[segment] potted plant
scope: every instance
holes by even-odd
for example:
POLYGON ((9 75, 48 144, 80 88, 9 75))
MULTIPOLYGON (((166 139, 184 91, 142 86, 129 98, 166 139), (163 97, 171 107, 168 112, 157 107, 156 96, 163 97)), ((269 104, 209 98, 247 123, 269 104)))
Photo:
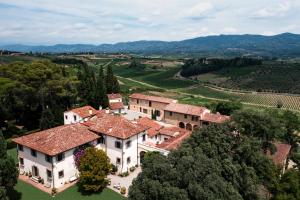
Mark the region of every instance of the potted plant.
POLYGON ((57 193, 57 189, 55 188, 53 188, 51 192, 51 195, 54 197, 57 193))
POLYGON ((32 177, 32 173, 29 171, 28 175, 30 179, 32 177))
POLYGON ((112 174, 114 175, 118 170, 118 167, 116 165, 112 164, 111 173, 112 174))
POLYGON ((121 187, 120 192, 123 196, 124 195, 126 194, 126 187, 121 187))

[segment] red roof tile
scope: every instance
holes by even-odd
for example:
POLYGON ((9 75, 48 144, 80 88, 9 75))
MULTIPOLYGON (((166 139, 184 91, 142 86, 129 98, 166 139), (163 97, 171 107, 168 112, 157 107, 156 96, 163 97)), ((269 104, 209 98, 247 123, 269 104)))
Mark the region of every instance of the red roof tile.
POLYGON ((148 129, 147 127, 132 122, 128 120, 121 116, 113 115, 104 115, 103 117, 99 118, 96 119, 89 122, 90 124, 89 129, 93 131, 115 137, 117 138, 126 139, 132 136, 142 132, 148 129))
POLYGON ((36 150, 51 156, 53 156, 66 151, 95 140, 100 137, 87 129, 89 128, 79 123, 76 124, 73 124, 60 126, 46 130, 34 133, 13 139, 13 141, 17 143, 36 150))
POLYGON ((65 111, 68 112, 73 112, 79 115, 80 117, 85 118, 93 116, 97 113, 97 110, 90 106, 84 106, 82 107, 76 108, 71 110, 65 111))
POLYGON ((177 127, 165 127, 159 130, 159 132, 160 134, 169 136, 174 137, 176 137, 178 135, 189 133, 191 132, 189 131, 188 130, 177 127))
POLYGON ((122 98, 121 94, 117 93, 116 94, 112 93, 113 94, 107 94, 108 98, 109 99, 113 99, 122 98))
POLYGON ((275 146, 277 150, 273 155, 270 155, 270 152, 268 152, 268 155, 273 161, 276 165, 280 165, 282 166, 284 165, 284 161, 286 160, 291 149, 291 145, 282 143, 275 142, 277 143, 274 143, 275 146))
POLYGON ((111 110, 124 109, 124 105, 123 102, 111 102, 113 103, 109 103, 109 107, 111 110))
POLYGON ((226 121, 230 120, 230 117, 225 115, 217 114, 210 113, 206 113, 201 120, 215 123, 222 123, 226 121))
POLYGON ((190 136, 191 134, 191 132, 187 131, 189 132, 183 132, 179 135, 175 137, 171 137, 171 138, 165 141, 160 144, 157 144, 156 147, 161 148, 167 150, 173 150, 177 148, 183 141, 184 140, 190 136))
POLYGON ((155 96, 146 95, 139 93, 135 93, 129 96, 130 98, 139 99, 147 100, 152 101, 168 104, 170 103, 174 103, 178 101, 173 99, 163 97, 155 96))
POLYGON ((205 112, 209 112, 208 108, 191 105, 185 104, 174 103, 170 103, 172 104, 167 105, 164 110, 178 113, 187 114, 196 116, 200 116, 201 117, 205 112))
POLYGON ((153 120, 150 119, 146 117, 144 117, 139 119, 138 118, 137 123, 143 125, 150 128, 148 130, 147 132, 149 137, 152 137, 158 134, 160 129, 164 127, 158 124, 158 123, 153 120))

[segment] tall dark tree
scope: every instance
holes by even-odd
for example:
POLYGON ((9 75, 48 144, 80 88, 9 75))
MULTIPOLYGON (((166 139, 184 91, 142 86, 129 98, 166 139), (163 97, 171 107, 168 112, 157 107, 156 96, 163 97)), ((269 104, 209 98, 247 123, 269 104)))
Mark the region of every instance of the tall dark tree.
POLYGON ((51 128, 57 125, 55 121, 55 117, 52 112, 50 108, 48 107, 47 107, 43 110, 42 115, 40 121, 40 129, 43 130, 51 128))
POLYGON ((106 76, 105 80, 106 82, 106 86, 107 92, 108 94, 113 93, 113 88, 114 82, 113 84, 114 78, 112 67, 113 66, 109 65, 108 64, 106 72, 106 76))
POLYGON ((18 171, 15 164, 14 159, 7 155, 6 150, 6 142, 1 131, 0 132, 0 178, 0 194, 2 197, 2 199, 6 199, 7 198, 6 195, 7 191, 12 190, 15 184, 17 183, 18 171))
POLYGON ((108 107, 108 99, 106 91, 105 80, 104 71, 102 65, 99 70, 97 81, 97 87, 96 94, 96 98, 100 106, 102 106, 102 108, 104 108, 108 107))

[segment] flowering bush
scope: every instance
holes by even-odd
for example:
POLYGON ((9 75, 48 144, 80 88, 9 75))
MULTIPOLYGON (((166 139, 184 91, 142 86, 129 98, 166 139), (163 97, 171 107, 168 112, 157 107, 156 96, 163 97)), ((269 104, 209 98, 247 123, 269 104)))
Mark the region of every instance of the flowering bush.
POLYGON ((86 148, 87 147, 84 146, 80 147, 76 149, 75 150, 73 154, 75 165, 77 169, 79 168, 80 164, 80 158, 85 154, 85 150, 86 148))

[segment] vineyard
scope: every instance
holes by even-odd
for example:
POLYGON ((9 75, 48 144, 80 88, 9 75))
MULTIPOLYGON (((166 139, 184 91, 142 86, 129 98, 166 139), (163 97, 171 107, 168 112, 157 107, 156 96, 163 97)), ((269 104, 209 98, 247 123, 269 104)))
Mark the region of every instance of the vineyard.
POLYGON ((289 109, 296 110, 300 111, 300 96, 292 95, 286 95, 267 93, 247 93, 228 91, 224 91, 206 86, 202 86, 198 85, 200 86, 194 86, 188 89, 184 89, 179 90, 179 91, 196 95, 202 95, 206 97, 211 98, 227 100, 237 100, 243 103, 267 106, 277 107, 278 104, 281 104, 283 108, 289 109))

